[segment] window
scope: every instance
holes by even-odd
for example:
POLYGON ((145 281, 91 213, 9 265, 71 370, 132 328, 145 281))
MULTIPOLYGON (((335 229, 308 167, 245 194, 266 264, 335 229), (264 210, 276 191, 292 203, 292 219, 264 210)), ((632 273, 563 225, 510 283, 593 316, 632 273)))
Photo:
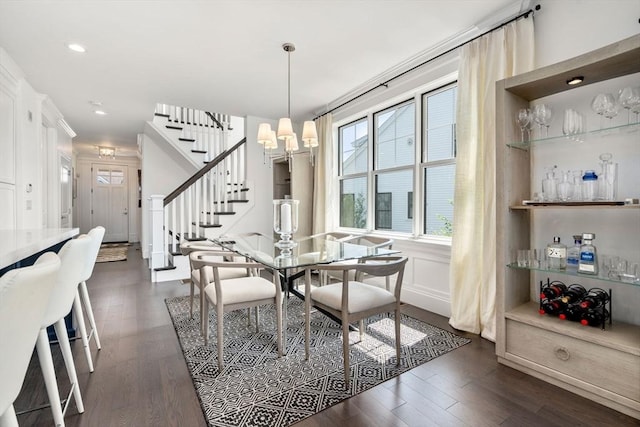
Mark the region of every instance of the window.
POLYGON ((457 86, 450 86, 437 91, 431 92, 423 95, 423 175, 423 187, 424 217, 423 234, 452 236, 453 200, 455 174, 456 132, 455 110, 457 86))
POLYGON ((395 105, 383 109, 364 113, 365 117, 338 127, 340 202, 340 227, 383 230, 415 235, 452 236, 452 226, 456 147, 456 105, 457 87, 455 83, 426 93, 417 93, 413 97, 395 105), (373 137, 369 145, 369 133, 373 137))
POLYGON ((375 214, 376 222, 376 229, 392 229, 392 192, 376 192, 376 207, 375 214))
POLYGON ((374 114, 375 131, 374 135, 375 145, 374 157, 375 161, 376 196, 375 229, 380 229, 411 233, 413 229, 413 221, 405 215, 404 208, 399 202, 409 193, 413 193, 413 170, 415 166, 415 102, 413 99, 374 114), (390 202, 395 199, 397 201, 395 206, 390 202))
POLYGON ((341 175, 340 188, 340 226, 352 228, 366 228, 368 203, 367 196, 368 132, 368 119, 362 119, 339 128, 339 150, 341 175))

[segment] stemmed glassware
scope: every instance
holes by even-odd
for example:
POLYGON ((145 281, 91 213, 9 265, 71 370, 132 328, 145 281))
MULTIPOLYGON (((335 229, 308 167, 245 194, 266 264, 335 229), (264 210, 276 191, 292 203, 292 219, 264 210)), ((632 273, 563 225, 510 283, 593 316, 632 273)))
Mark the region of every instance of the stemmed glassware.
POLYGON ((613 96, 614 95, 601 93, 596 95, 592 101, 591 106, 592 110, 597 114, 601 116, 600 121, 600 129, 602 129, 603 120, 603 116, 607 116, 609 118, 611 118, 617 114, 617 111, 613 114, 615 108, 615 100, 613 96), (613 115, 609 117, 612 113, 613 115))
POLYGON ((521 131, 521 142, 525 143, 524 135, 524 131, 529 129, 532 121, 532 116, 531 111, 527 108, 523 108, 518 111, 516 115, 516 121, 521 131))
POLYGON ((545 127, 545 137, 548 137, 548 129, 550 125, 552 118, 552 110, 548 105, 544 104, 539 104, 534 107, 533 113, 533 117, 535 121, 539 126, 541 137, 542 135, 542 128, 545 127))
POLYGON ((638 121, 637 116, 640 111, 640 87, 632 87, 628 86, 620 90, 618 96, 618 102, 620 106, 627 110, 628 114, 628 124, 630 124, 630 115, 632 110, 636 115, 636 122, 638 121))

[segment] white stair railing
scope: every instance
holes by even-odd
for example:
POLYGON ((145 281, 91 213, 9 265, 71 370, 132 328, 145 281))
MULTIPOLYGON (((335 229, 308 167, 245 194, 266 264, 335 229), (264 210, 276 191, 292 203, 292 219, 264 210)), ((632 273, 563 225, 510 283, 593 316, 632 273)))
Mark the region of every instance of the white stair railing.
MULTIPOLYGON (((150 265, 151 268, 158 268, 158 251, 161 246, 164 250, 162 267, 169 266, 169 253, 177 253, 180 240, 197 238, 203 236, 203 228, 220 226, 220 214, 233 212, 230 201, 243 200, 243 191, 246 187, 246 179, 244 161, 246 157, 246 137, 233 146, 225 149, 227 143, 224 128, 218 137, 219 141, 216 148, 222 149, 209 163, 161 201, 163 205, 163 212, 159 216, 157 201, 151 211, 152 239, 161 238, 162 244, 152 240, 152 248, 156 257, 150 265)), ((191 114, 185 112, 175 114, 191 114)))

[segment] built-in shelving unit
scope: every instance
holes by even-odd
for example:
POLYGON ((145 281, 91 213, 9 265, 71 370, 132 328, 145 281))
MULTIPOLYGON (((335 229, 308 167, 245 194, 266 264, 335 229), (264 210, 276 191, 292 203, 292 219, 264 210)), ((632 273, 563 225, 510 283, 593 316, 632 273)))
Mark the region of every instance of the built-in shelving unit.
MULTIPOLYGON (((524 203, 533 197, 532 171, 537 168, 535 150, 557 150, 564 155, 567 144, 579 144, 597 152, 611 136, 638 141, 640 123, 607 127, 567 137, 559 136, 520 142, 521 132, 514 120, 518 109, 528 107, 539 99, 572 90, 565 82, 573 76, 584 76, 584 87, 589 84, 640 73, 640 34, 569 60, 496 82, 496 165, 497 293, 497 326, 496 351, 499 362, 569 390, 634 417, 640 419, 640 325, 616 320, 604 330, 558 319, 552 316, 538 314, 540 278, 563 276, 620 288, 628 292, 640 292, 640 285, 602 275, 598 276, 585 275, 576 271, 518 267, 513 261, 513 254, 517 249, 531 248, 534 231, 544 219, 558 229, 546 230, 550 235, 571 229, 572 221, 578 214, 582 221, 603 221, 604 215, 613 215, 618 221, 622 215, 633 224, 640 223, 640 206, 633 200, 625 200, 625 194, 617 203, 605 202, 524 203)), ((640 231, 630 228, 628 238, 640 242, 640 231)), ((638 307, 624 307, 628 312, 638 307)))

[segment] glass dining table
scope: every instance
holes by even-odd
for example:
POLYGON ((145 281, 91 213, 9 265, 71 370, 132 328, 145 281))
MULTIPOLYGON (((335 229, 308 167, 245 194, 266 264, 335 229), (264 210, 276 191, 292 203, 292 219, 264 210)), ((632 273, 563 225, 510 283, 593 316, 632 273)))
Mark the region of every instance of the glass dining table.
MULTIPOLYGON (((259 233, 245 233, 234 235, 224 235, 211 239, 215 244, 259 263, 279 274, 282 288, 285 293, 285 302, 283 306, 283 317, 285 324, 283 328, 285 335, 284 340, 286 344, 287 306, 286 302, 291 294, 304 300, 304 295, 295 288, 295 281, 304 276, 305 268, 314 265, 353 260, 362 260, 368 258, 396 254, 401 251, 352 243, 347 239, 337 239, 327 235, 301 237, 294 240, 296 244, 289 253, 283 254, 282 250, 275 246, 277 240, 259 233)), ((340 323, 339 319, 333 319, 340 323)))

